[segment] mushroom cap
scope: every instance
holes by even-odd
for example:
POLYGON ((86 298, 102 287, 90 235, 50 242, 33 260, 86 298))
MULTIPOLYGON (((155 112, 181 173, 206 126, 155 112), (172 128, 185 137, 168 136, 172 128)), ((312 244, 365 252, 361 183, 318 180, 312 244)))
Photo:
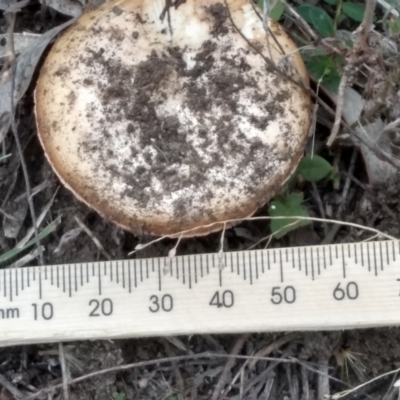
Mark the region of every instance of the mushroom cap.
POLYGON ((310 123, 310 96, 292 81, 307 81, 307 72, 294 44, 278 24, 270 19, 268 39, 254 6, 247 0, 189 0, 160 17, 164 10, 165 0, 116 0, 97 10, 85 14, 57 40, 44 62, 35 92, 35 108, 39 137, 50 164, 63 183, 80 199, 106 217, 123 227, 136 233, 172 236, 187 230, 183 236, 196 236, 223 229, 222 221, 247 218, 277 193, 296 167, 303 153, 310 123), (287 79, 269 66, 265 59, 269 59, 291 79, 287 79))

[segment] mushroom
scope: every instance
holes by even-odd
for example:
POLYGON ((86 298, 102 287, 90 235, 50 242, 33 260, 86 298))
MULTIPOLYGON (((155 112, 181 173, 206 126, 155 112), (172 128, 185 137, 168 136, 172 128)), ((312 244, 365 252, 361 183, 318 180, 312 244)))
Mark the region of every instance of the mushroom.
POLYGON ((203 235, 224 228, 224 221, 249 217, 279 191, 296 167, 304 152, 310 121, 310 97, 298 84, 307 80, 306 70, 294 44, 277 22, 269 21, 270 34, 266 35, 256 7, 247 0, 195 0, 177 1, 168 9, 164 0, 116 0, 99 9, 85 14, 57 40, 45 60, 35 91, 35 106, 38 134, 48 160, 61 181, 81 200, 107 218, 135 233, 172 236, 186 230, 183 236, 203 235))

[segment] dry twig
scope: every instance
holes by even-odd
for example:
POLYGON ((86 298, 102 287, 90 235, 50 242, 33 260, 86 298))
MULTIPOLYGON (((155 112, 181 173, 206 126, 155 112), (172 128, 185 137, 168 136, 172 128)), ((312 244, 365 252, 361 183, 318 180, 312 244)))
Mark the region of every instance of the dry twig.
POLYGON ((63 344, 60 341, 59 346, 59 356, 62 374, 62 378, 63 392, 64 400, 69 400, 69 391, 68 382, 69 378, 68 369, 67 367, 63 344))
MULTIPOLYGON (((211 400, 217 400, 221 393, 226 382, 227 376, 229 372, 233 366, 236 360, 235 358, 230 358, 226 363, 222 372, 219 380, 215 387, 211 400)), ((236 356, 240 351, 249 337, 251 335, 247 333, 240 336, 236 341, 230 353, 232 356, 236 356)))

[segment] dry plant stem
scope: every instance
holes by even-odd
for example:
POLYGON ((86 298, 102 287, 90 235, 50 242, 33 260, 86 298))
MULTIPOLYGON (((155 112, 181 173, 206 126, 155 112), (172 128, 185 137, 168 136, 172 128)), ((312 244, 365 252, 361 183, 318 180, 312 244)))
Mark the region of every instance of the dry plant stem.
MULTIPOLYGON (((77 384, 88 379, 109 373, 119 372, 142 367, 146 367, 160 364, 167 363, 191 360, 206 359, 228 359, 232 358, 233 360, 238 359, 244 360, 253 359, 257 359, 260 361, 275 361, 289 363, 299 363, 299 360, 293 359, 285 359, 283 358, 279 359, 268 357, 263 357, 259 358, 251 356, 244 356, 227 354, 223 354, 204 352, 204 353, 180 356, 163 358, 155 360, 145 361, 124 365, 113 367, 98 371, 70 380, 69 385, 77 384)), ((63 387, 62 383, 41 390, 24 398, 24 400, 33 400, 55 390, 63 387)))
POLYGON ((354 67, 353 63, 349 63, 344 67, 338 90, 338 96, 334 123, 329 137, 327 141, 327 146, 330 147, 336 139, 338 133, 341 125, 342 116, 344 101, 345 90, 349 83, 350 78, 350 74, 351 74, 354 67))
MULTIPOLYGON (((324 209, 323 205, 317 186, 315 182, 313 182, 311 183, 312 187, 312 193, 315 200, 317 204, 319 212, 322 218, 324 219, 326 218, 324 209)), ((328 233, 328 227, 326 223, 325 222, 323 223, 324 235, 326 236, 328 233)))
POLYGON ((63 344, 60 341, 59 346, 59 356, 62 374, 63 395, 64 399, 65 400, 69 400, 69 395, 68 378, 69 374, 68 373, 66 361, 63 344))
POLYGON ((364 48, 367 46, 367 41, 368 35, 371 29, 377 1, 375 0, 366 0, 365 9, 363 20, 359 28, 357 43, 355 47, 364 48))
MULTIPOLYGON (((382 238, 393 240, 400 240, 393 236, 384 233, 374 228, 350 222, 331 219, 327 219, 311 217, 293 216, 272 217, 266 216, 261 217, 251 217, 238 219, 234 219, 216 222, 184 231, 179 232, 174 235, 174 237, 186 234, 192 230, 197 229, 201 227, 207 228, 217 224, 226 223, 224 224, 238 223, 246 221, 255 221, 279 219, 289 219, 294 220, 294 224, 298 220, 303 220, 319 222, 324 222, 337 225, 341 225, 355 228, 367 231, 376 234, 382 238)), ((153 244, 162 241, 170 236, 162 236, 151 241, 145 244, 141 244, 139 248, 130 252, 129 255, 131 255, 138 251, 143 249, 153 244)))
POLYGON ((400 368, 393 370, 378 376, 351 389, 340 392, 330 396, 330 399, 335 400, 340 399, 346 397, 352 393, 382 378, 387 376, 396 374, 400 372, 400 368))
MULTIPOLYGON (((298 333, 293 332, 285 335, 276 340, 270 344, 266 347, 262 349, 255 354, 256 357, 263 357, 267 356, 273 352, 273 351, 277 351, 279 348, 288 343, 302 336, 298 333)), ((249 363, 249 367, 250 369, 254 368, 256 362, 254 361, 250 361, 249 363)))
POLYGON ((301 376, 302 384, 303 396, 304 400, 310 400, 309 382, 308 379, 308 370, 303 366, 301 366, 301 376))
POLYGON ((78 224, 92 240, 96 246, 103 255, 105 257, 109 260, 113 259, 112 258, 104 248, 102 244, 100 242, 90 230, 79 218, 80 217, 75 216, 74 218, 78 224))
MULTIPOLYGON (((226 382, 228 374, 232 368, 235 362, 235 358, 231 358, 227 360, 218 382, 215 387, 211 400, 217 400, 220 396, 226 382)), ((236 356, 240 351, 251 334, 247 333, 240 336, 236 341, 230 353, 232 356, 236 356)))
POLYGON ((18 219, 7 213, 2 209, 0 207, 0 215, 1 213, 4 217, 5 218, 13 221, 17 221, 18 219))
MULTIPOLYGON (((351 178, 350 178, 353 174, 358 153, 358 148, 354 148, 353 150, 347 175, 341 196, 342 200, 339 206, 336 214, 336 218, 339 219, 341 218, 344 210, 345 210, 347 203, 347 199, 351 183, 351 178)), ((333 242, 334 238, 340 229, 340 225, 334 225, 321 244, 329 244, 333 242)))
POLYGON ((13 385, 1 374, 0 375, 0 385, 7 389, 17 400, 24 400, 26 397, 22 392, 13 385))
MULTIPOLYGON (((178 398, 178 400, 184 400, 185 386, 176 361, 171 361, 171 364, 174 372, 175 378, 179 391, 177 394, 178 398)), ((161 340, 165 348, 167 354, 172 360, 175 356, 175 355, 169 344, 167 340, 163 339, 161 340)))
POLYGON ((9 25, 8 30, 8 43, 10 50, 11 78, 10 92, 11 112, 11 127, 17 147, 18 152, 23 172, 26 188, 26 190, 30 212, 34 230, 36 245, 39 253, 39 257, 41 265, 45 265, 44 261, 43 252, 38 234, 38 230, 33 202, 31 195, 31 190, 28 171, 24 158, 22 147, 19 139, 17 125, 15 119, 15 109, 14 98, 15 82, 16 58, 14 44, 14 35, 13 35, 15 20, 15 12, 7 13, 4 14, 9 25))
POLYGON ((367 0, 363 20, 358 29, 357 28, 358 33, 357 40, 352 51, 347 60, 346 66, 344 67, 338 91, 338 97, 334 123, 329 137, 327 141, 327 146, 330 147, 334 143, 340 128, 342 117, 345 90, 349 83, 352 75, 361 55, 362 55, 367 45, 367 41, 368 35, 371 29, 376 4, 376 0, 367 0))
POLYGON ((318 375, 318 399, 325 399, 329 398, 330 392, 329 377, 328 372, 329 370, 328 359, 325 358, 320 360, 319 365, 319 371, 322 373, 318 375))

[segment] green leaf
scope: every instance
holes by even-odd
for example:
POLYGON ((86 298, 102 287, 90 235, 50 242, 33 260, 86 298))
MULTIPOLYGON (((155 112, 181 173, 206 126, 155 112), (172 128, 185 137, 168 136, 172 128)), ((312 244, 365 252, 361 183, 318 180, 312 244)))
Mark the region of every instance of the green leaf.
POLYGON ((399 33, 400 31, 400 17, 398 17, 394 20, 389 22, 389 26, 390 30, 394 33, 399 33))
POLYGON ((358 22, 362 22, 363 20, 364 15, 365 11, 365 5, 363 4, 351 2, 343 2, 342 7, 342 11, 350 18, 358 22))
POLYGON ((281 18, 284 12, 284 10, 285 8, 283 3, 279 2, 278 2, 274 8, 270 11, 269 16, 272 19, 276 21, 279 21, 281 18))
MULTIPOLYGON (((277 21, 281 18, 284 12, 284 4, 280 1, 279 1, 275 4, 275 0, 267 0, 267 2, 271 7, 274 3, 275 5, 271 11, 270 9, 268 16, 273 20, 277 21)), ((264 0, 258 0, 257 4, 263 11, 264 5, 264 0)))
POLYGON ((328 161, 317 155, 311 156, 305 156, 300 162, 298 166, 297 171, 306 181, 311 182, 316 182, 328 176, 332 172, 332 167, 328 161))
MULTIPOLYGON (((291 193, 284 196, 280 196, 271 201, 269 208, 269 215, 272 217, 309 217, 306 211, 302 206, 303 197, 304 197, 303 193, 291 193)), ((272 219, 270 225, 271 232, 278 240, 289 232, 302 226, 310 224, 310 220, 297 220, 294 218, 281 218, 277 219, 272 219)))
MULTIPOLYGON (((7 262, 36 243, 36 239, 34 237, 33 239, 27 242, 23 247, 17 248, 12 249, 1 255, 0 256, 0 264, 7 262)), ((56 230, 61 220, 61 218, 59 217, 39 233, 38 236, 39 240, 42 240, 56 230)))
POLYGON ((330 5, 336 5, 337 1, 338 0, 323 0, 324 2, 330 5))
POLYGON ((340 75, 338 71, 339 67, 343 65, 343 60, 340 56, 332 57, 334 56, 320 55, 319 54, 311 57, 304 57, 307 69, 310 75, 318 82, 320 81, 323 86, 337 94, 337 92, 340 82, 340 75))
POLYGON ((10 157, 11 157, 11 154, 7 154, 3 156, 0 156, 0 162, 2 162, 6 160, 10 157))
POLYGON ((298 7, 296 9, 300 16, 304 18, 305 21, 312 25, 319 35, 323 37, 327 37, 334 36, 334 30, 333 21, 331 17, 321 8, 311 5, 305 4, 298 7))

